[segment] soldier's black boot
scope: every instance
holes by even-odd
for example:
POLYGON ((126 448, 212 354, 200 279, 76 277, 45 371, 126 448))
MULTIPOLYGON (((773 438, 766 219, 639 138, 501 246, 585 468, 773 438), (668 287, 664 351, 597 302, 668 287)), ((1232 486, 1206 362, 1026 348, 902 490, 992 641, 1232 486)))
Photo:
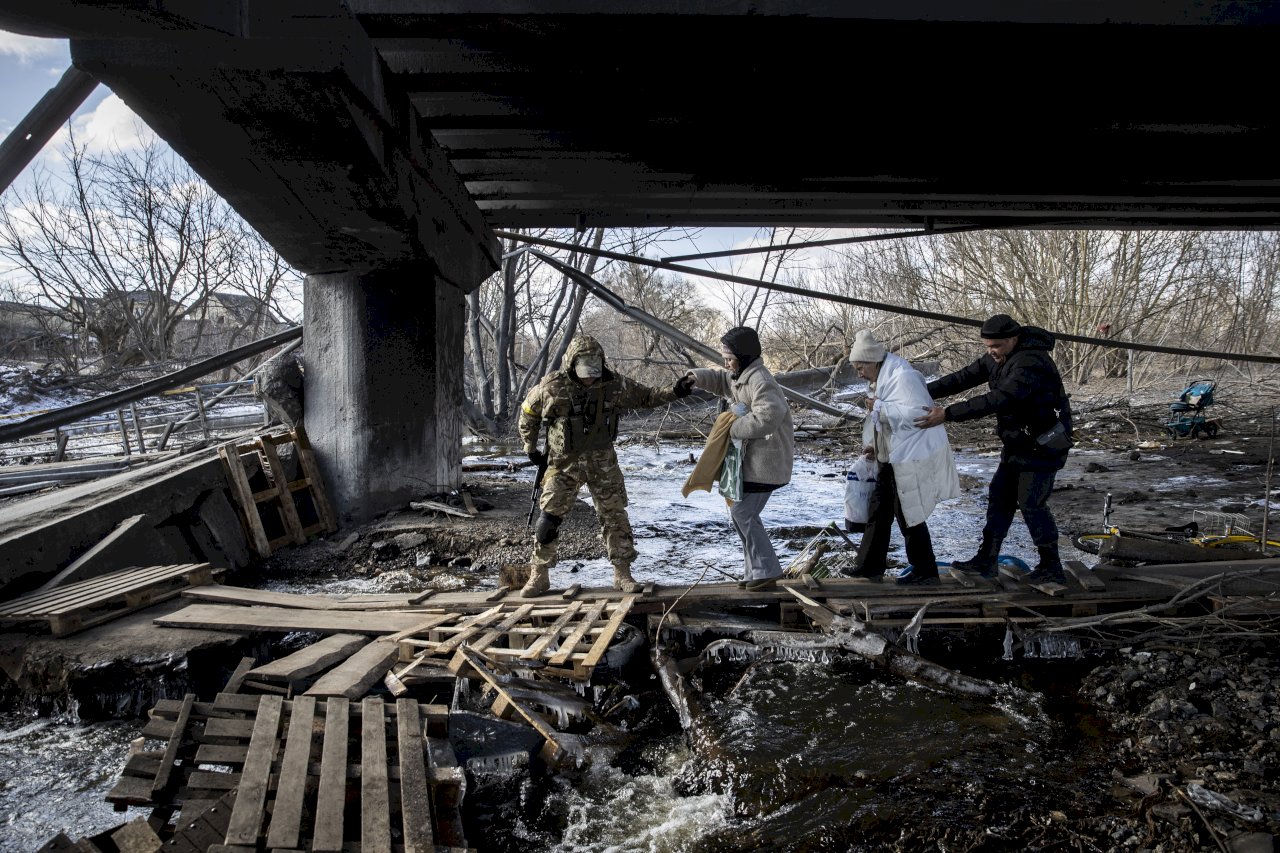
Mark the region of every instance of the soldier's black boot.
POLYGON ((1031 583, 1038 583, 1051 582, 1065 584, 1065 576, 1057 545, 1046 546, 1038 547, 1040 560, 1035 570, 1026 576, 1026 580, 1031 583))

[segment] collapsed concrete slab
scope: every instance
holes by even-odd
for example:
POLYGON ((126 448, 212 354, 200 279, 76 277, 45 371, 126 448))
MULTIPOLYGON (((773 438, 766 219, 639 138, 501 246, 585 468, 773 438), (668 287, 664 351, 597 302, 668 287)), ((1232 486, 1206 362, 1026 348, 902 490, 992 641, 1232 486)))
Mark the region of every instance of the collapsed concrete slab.
POLYGON ((36 589, 88 554, 92 558, 76 569, 79 580, 134 565, 205 562, 219 568, 240 568, 248 563, 246 537, 225 495, 228 487, 223 465, 212 447, 192 456, 184 456, 0 506, 0 597, 11 598, 36 589), (89 553, 136 515, 143 517, 128 525, 128 531, 95 554, 89 553))

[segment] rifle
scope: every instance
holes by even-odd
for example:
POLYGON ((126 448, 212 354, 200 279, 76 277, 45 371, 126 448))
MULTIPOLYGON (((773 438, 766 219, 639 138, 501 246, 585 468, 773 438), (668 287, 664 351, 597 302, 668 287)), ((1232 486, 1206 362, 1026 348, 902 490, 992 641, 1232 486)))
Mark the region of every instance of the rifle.
POLYGON ((531 499, 531 506, 526 526, 529 527, 533 525, 534 518, 538 511, 540 498, 543 491, 542 483, 548 466, 548 458, 544 451, 542 457, 542 461, 538 467, 531 499))

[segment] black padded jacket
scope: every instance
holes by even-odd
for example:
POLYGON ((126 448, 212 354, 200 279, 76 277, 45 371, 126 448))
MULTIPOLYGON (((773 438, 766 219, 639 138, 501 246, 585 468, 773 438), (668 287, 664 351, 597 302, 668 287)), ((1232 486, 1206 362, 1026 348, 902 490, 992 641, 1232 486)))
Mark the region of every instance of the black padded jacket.
POLYGON ((1029 470, 1059 470, 1064 466, 1068 451, 1047 449, 1035 440, 1061 419, 1070 436, 1072 428, 1070 409, 1059 372, 1050 354, 1055 344, 1054 335, 1037 327, 1025 326, 1017 345, 1002 364, 997 365, 991 355, 984 355, 967 366, 928 384, 928 392, 936 400, 988 383, 990 391, 946 406, 946 420, 960 422, 996 415, 996 433, 1003 444, 1002 460, 1013 462, 1029 470))

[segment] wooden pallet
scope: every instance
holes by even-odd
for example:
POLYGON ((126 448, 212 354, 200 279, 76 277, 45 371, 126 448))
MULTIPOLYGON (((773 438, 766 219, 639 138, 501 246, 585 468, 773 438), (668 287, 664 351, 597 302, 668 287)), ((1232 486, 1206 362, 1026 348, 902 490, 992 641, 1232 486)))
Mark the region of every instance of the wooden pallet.
POLYGON ((259 557, 268 557, 278 548, 288 544, 303 544, 312 536, 337 530, 336 519, 327 500, 312 449, 302 426, 289 431, 260 436, 252 442, 218 447, 233 498, 240 512, 251 547, 259 557), (294 444, 302 477, 292 481, 287 480, 277 448, 288 444, 294 444), (260 468, 267 480, 267 486, 256 492, 252 490, 246 470, 246 457, 251 468, 260 468), (307 496, 318 520, 304 527, 299 512, 298 496, 307 496), (268 536, 262 517, 263 512, 273 514, 284 532, 273 539, 268 536))
POLYGON ((358 703, 341 697, 322 699, 306 696, 288 700, 278 696, 220 693, 211 704, 191 698, 158 702, 142 736, 164 742, 165 749, 134 754, 107 799, 118 806, 180 805, 179 830, 197 828, 204 837, 220 828, 221 821, 200 820, 222 800, 226 829, 216 843, 234 850, 390 850, 393 836, 405 851, 435 851, 437 846, 465 847, 459 810, 465 779, 447 740, 448 706, 421 704, 409 698, 390 704, 371 696, 358 703))
POLYGON ((543 669, 548 673, 584 682, 589 681, 594 668, 598 665, 638 596, 628 595, 618 599, 599 599, 593 602, 577 600, 558 605, 535 602, 519 604, 501 603, 479 614, 464 616, 452 613, 429 618, 422 627, 403 631, 388 638, 399 643, 400 661, 412 664, 433 659, 437 663, 447 663, 449 670, 458 675, 471 675, 466 658, 459 650, 465 645, 503 665, 543 669))
POLYGON ((184 589, 211 583, 215 574, 222 573, 222 569, 212 569, 208 563, 130 568, 42 592, 34 593, 0 604, 0 620, 17 621, 47 621, 54 636, 64 636, 103 623, 177 595, 184 589))

